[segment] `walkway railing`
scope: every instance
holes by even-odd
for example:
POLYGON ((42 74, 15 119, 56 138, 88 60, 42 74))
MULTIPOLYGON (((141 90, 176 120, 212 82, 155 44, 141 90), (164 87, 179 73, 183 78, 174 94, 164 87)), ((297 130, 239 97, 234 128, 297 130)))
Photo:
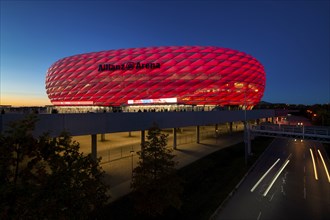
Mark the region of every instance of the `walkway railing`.
MULTIPOLYGON (((130 157, 132 156, 131 152, 134 152, 134 155, 136 155, 136 152, 140 151, 141 147, 140 143, 133 143, 124 146, 120 146, 112 148, 109 147, 108 149, 100 150, 96 153, 98 157, 102 157, 102 162, 100 163, 106 163, 124 158, 130 157)), ((188 135, 178 136, 177 139, 177 146, 184 145, 182 144, 195 143, 196 141, 196 135, 192 134, 186 134, 188 135)), ((205 131, 200 134, 200 138, 201 140, 213 137, 216 135, 214 131, 205 131)), ((168 146, 172 148, 173 138, 174 137, 169 137, 168 140, 168 146)), ((226 133, 222 133, 224 134, 228 133, 227 131, 226 133)))

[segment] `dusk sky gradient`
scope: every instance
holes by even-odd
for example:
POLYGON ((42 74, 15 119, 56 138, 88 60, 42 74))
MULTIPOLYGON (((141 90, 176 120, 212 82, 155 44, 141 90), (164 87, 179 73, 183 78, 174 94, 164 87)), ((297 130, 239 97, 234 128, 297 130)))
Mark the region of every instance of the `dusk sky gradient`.
POLYGON ((266 73, 266 88, 262 100, 274 103, 303 104, 330 103, 330 1, 324 1, 5 1, 1 1, 1 45, 0 105, 51 105, 45 90, 45 78, 47 69, 56 61, 65 57, 83 53, 114 49, 159 46, 215 46, 235 49, 251 55, 264 65, 266 73))

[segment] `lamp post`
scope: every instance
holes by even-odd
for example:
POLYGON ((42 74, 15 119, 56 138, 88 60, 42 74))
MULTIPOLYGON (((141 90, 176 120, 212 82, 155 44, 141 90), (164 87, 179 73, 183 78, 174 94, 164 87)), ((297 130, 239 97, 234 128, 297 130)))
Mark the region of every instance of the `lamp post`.
POLYGON ((246 166, 248 162, 249 148, 249 138, 247 120, 247 108, 246 110, 247 106, 246 99, 247 86, 245 86, 244 93, 244 137, 245 153, 245 162, 246 166))
POLYGON ((244 92, 244 104, 242 108, 244 108, 244 123, 243 121, 244 127, 244 138, 245 156, 245 163, 247 166, 248 160, 248 156, 250 152, 249 153, 250 144, 248 127, 247 120, 247 95, 248 87, 249 87, 248 83, 235 83, 235 87, 239 90, 236 91, 240 93, 243 92, 244 92))

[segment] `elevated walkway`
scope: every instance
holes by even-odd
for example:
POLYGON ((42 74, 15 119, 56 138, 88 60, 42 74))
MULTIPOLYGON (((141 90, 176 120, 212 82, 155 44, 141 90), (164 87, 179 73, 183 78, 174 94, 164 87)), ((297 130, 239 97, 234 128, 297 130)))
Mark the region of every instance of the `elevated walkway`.
MULTIPOLYGON (((162 129, 172 129, 173 133, 173 148, 176 149, 178 136, 176 129, 189 126, 196 126, 195 139, 198 144, 201 137, 200 126, 214 125, 216 131, 218 124, 224 123, 230 123, 230 130, 233 130, 233 123, 235 122, 267 120, 273 121, 275 117, 287 115, 288 111, 284 110, 261 109, 259 110, 249 110, 245 111, 239 110, 230 111, 226 110, 217 111, 185 112, 144 112, 132 113, 128 112, 122 113, 96 113, 74 114, 37 114, 37 122, 33 134, 36 138, 46 132, 52 137, 56 137, 64 131, 68 132, 71 136, 90 135, 91 137, 90 145, 93 158, 97 159, 97 134, 101 134, 103 140, 106 134, 120 132, 126 132, 141 131, 141 138, 140 143, 144 142, 146 130, 155 125, 162 129)), ((24 114, 4 114, 0 116, 0 133, 4 132, 8 127, 9 123, 15 121, 22 119, 27 116, 24 114)))
MULTIPOLYGON (((155 124, 161 129, 168 128, 177 128, 191 126, 199 126, 235 122, 249 120, 255 120, 265 118, 269 118, 286 115, 288 111, 262 110, 250 110, 246 111, 239 110, 235 111, 229 111, 173 112, 160 112, 120 113, 96 113, 74 114, 37 114, 38 120, 33 133, 34 135, 38 136, 48 131, 50 136, 56 137, 64 131, 68 132, 73 136, 82 135, 101 134, 130 131, 140 131, 147 130, 155 124)), ((4 114, 0 116, 0 133, 4 132, 10 122, 22 119, 27 116, 25 114, 4 114)))
POLYGON ((252 139, 255 136, 282 137, 285 138, 306 139, 309 140, 313 140, 325 143, 330 143, 330 127, 318 126, 302 126, 284 125, 264 124, 262 125, 252 125, 250 128, 250 134, 252 139))

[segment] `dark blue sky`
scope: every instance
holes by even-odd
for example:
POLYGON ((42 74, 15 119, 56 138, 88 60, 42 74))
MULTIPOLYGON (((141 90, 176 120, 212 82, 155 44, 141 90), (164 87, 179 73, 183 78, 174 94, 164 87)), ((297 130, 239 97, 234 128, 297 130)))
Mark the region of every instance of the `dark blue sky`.
POLYGON ((45 91, 45 77, 48 67, 58 59, 76 54, 89 52, 122 48, 171 45, 193 45, 226 47, 242 51, 252 55, 264 65, 267 79, 265 92, 262 100, 277 103, 300 104, 330 103, 330 1, 140 1, 1 1, 1 90, 0 104, 25 105, 50 104, 45 91))

